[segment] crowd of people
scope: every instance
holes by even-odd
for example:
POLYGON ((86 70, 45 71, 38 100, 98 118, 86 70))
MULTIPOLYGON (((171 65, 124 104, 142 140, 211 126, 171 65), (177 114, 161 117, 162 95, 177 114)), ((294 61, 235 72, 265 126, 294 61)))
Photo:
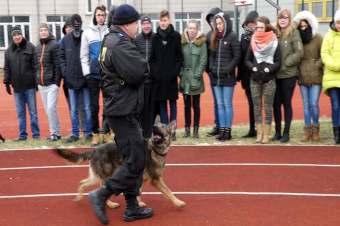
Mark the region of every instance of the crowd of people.
MULTIPOLYGON (((334 138, 336 144, 340 143, 340 38, 340 9, 335 13, 328 32, 323 38, 318 32, 318 20, 310 11, 299 12, 293 17, 289 10, 283 9, 278 13, 277 20, 272 22, 265 16, 259 16, 256 11, 249 12, 242 25, 244 32, 239 39, 233 31, 232 22, 228 14, 217 8, 212 8, 205 18, 211 29, 206 35, 201 32, 199 23, 193 19, 188 22, 182 35, 174 29, 169 12, 165 10, 160 12, 159 27, 153 32, 151 19, 147 15, 140 17, 141 33, 130 38, 147 64, 144 76, 143 89, 138 91, 144 94, 137 101, 128 94, 115 90, 110 94, 104 90, 114 82, 125 84, 125 79, 105 83, 105 74, 113 73, 119 69, 100 64, 100 58, 108 54, 103 46, 104 41, 116 28, 113 22, 115 7, 111 9, 108 16, 105 6, 101 5, 95 8, 92 21, 83 32, 82 27, 82 18, 77 14, 72 15, 63 26, 64 37, 57 42, 45 22, 41 24, 39 30, 40 40, 36 46, 25 39, 20 27, 14 27, 11 32, 12 42, 5 54, 4 83, 8 94, 14 95, 19 127, 18 141, 26 140, 28 136, 26 129, 26 110, 29 112, 33 139, 40 139, 40 133, 37 110, 36 91, 40 93, 45 112, 48 118, 50 141, 56 141, 61 139, 59 118, 57 110, 59 90, 61 83, 68 103, 71 121, 71 135, 64 141, 70 143, 79 140, 80 133, 94 145, 112 140, 111 125, 107 112, 112 110, 111 102, 118 99, 134 108, 133 102, 144 103, 136 109, 128 109, 139 114, 137 119, 142 128, 144 138, 150 138, 156 115, 160 115, 160 121, 165 124, 177 121, 177 103, 179 93, 183 93, 185 124, 184 137, 199 138, 200 114, 200 96, 206 89, 203 76, 206 71, 209 75, 214 104, 215 126, 208 134, 223 142, 232 139, 234 89, 239 80, 244 89, 249 109, 249 132, 243 137, 256 137, 256 142, 265 144, 276 140, 286 144, 290 138, 290 129, 293 116, 292 98, 296 85, 299 85, 303 103, 304 115, 304 124, 302 141, 320 141, 319 98, 322 91, 330 97, 334 138), (99 115, 100 99, 101 91, 103 96, 103 117, 99 115), (273 117, 275 126, 275 133, 271 138, 271 130, 273 117)), ((122 67, 123 74, 127 72, 128 64, 133 64, 118 57, 110 59, 122 67)), ((126 109, 117 109, 122 115, 126 109)), ((176 133, 172 133, 172 139, 176 140, 176 133)))

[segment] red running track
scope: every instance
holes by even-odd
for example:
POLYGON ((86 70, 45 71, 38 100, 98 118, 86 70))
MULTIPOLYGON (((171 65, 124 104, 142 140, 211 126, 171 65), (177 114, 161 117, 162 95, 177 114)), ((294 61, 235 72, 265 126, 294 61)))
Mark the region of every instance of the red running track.
MULTIPOLYGON (((339 210, 340 206, 340 155, 339 148, 335 146, 306 147, 302 146, 217 146, 183 147, 172 147, 168 157, 165 178, 167 183, 172 190, 179 193, 178 197, 186 201, 187 205, 184 209, 178 210, 160 195, 151 193, 156 190, 147 186, 143 198, 155 211, 155 215, 152 219, 129 223, 129 225, 170 226, 190 225, 197 226, 298 226, 340 226, 339 210), (201 194, 187 194, 183 192, 201 192, 201 194), (332 194, 322 198, 321 194, 332 194), (264 192, 271 192, 267 196, 264 192), (236 192, 249 192, 240 194, 236 192)), ((79 180, 87 176, 87 168, 85 164, 78 167, 67 164, 50 150, 30 150, 26 151, 10 151, 0 152, 0 226, 49 226, 100 225, 92 214, 90 207, 86 198, 79 202, 72 202, 73 195, 69 196, 64 193, 72 193, 76 192, 79 180), (44 196, 23 198, 17 195, 33 195, 35 194, 61 194, 61 196, 48 197, 44 196), (40 169, 33 167, 55 166, 48 169, 40 169), (69 168, 56 168, 56 166, 66 166, 69 168)), ((124 205, 122 198, 118 196, 117 201, 123 206, 115 210, 108 210, 111 225, 127 225, 122 220, 124 205)))

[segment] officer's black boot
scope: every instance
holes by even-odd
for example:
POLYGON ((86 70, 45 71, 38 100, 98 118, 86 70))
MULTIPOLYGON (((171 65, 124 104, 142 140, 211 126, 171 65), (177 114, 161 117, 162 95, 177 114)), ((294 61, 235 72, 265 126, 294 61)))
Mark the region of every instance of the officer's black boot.
POLYGON ((126 209, 124 213, 123 217, 125 221, 129 222, 141 219, 149 218, 152 217, 153 213, 153 209, 151 208, 143 207, 139 207, 138 202, 136 198, 136 196, 126 195, 125 194, 126 205, 126 209))
POLYGON ((102 224, 106 225, 110 222, 109 221, 106 214, 106 201, 112 194, 113 193, 104 186, 103 187, 92 192, 90 192, 88 198, 89 196, 90 203, 95 214, 98 219, 102 224))

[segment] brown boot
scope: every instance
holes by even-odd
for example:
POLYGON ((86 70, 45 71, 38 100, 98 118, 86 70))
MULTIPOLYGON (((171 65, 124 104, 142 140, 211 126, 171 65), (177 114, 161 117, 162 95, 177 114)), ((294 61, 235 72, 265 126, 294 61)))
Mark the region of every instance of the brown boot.
POLYGON ((100 137, 98 133, 93 133, 91 145, 94 146, 101 144, 100 143, 100 137))
POLYGON ((319 135, 320 126, 318 125, 312 125, 312 128, 311 133, 312 131, 311 137, 312 141, 320 141, 320 133, 319 135))
POLYGON ((305 142, 307 142, 311 140, 312 136, 312 127, 310 126, 305 126, 304 129, 303 139, 300 141, 305 142))
POLYGON ((103 140, 102 138, 103 143, 108 143, 113 141, 113 137, 111 133, 109 132, 110 133, 103 134, 103 140))
POLYGON ((256 138, 256 143, 261 143, 263 138, 263 125, 261 124, 256 124, 257 135, 256 138))
POLYGON ((264 125, 263 134, 263 138, 261 143, 264 144, 270 143, 269 142, 269 137, 271 133, 271 126, 270 124, 266 124, 264 125))

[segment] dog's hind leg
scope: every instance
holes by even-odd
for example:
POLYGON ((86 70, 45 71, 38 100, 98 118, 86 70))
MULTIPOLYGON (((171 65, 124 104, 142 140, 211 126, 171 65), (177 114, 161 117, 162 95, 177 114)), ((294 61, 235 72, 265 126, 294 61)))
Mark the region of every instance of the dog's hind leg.
POLYGON ((186 204, 185 202, 177 198, 167 186, 164 181, 162 177, 159 177, 158 181, 157 179, 152 180, 151 184, 157 188, 166 198, 170 199, 173 204, 177 207, 181 208, 185 206, 186 204))

